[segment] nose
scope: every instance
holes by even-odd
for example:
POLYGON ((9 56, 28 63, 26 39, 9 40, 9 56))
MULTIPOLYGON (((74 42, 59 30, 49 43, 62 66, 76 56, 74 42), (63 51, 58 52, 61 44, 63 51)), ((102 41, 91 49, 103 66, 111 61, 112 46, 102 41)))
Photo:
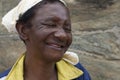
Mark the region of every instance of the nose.
POLYGON ((59 29, 55 32, 54 36, 61 41, 66 41, 67 39, 67 34, 63 29, 59 29))

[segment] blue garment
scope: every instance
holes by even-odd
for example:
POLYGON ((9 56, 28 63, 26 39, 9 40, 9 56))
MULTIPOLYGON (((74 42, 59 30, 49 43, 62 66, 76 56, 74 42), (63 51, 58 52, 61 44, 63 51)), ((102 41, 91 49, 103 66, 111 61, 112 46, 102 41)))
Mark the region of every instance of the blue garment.
POLYGON ((76 67, 83 71, 84 73, 84 74, 76 79, 74 80, 91 80, 90 76, 87 70, 79 63, 76 65, 74 66, 76 67))
MULTIPOLYGON (((76 67, 83 71, 85 73, 83 75, 73 80, 91 80, 90 76, 86 69, 79 63, 76 65, 74 66, 76 67)), ((0 74, 0 79, 3 77, 7 76, 11 69, 9 69, 4 72, 0 74)))

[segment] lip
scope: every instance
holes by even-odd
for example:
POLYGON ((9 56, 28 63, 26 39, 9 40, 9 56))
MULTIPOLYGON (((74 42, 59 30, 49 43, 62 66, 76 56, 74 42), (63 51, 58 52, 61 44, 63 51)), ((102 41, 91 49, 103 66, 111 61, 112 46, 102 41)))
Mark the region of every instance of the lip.
POLYGON ((53 49, 58 50, 62 50, 65 46, 66 45, 55 43, 47 43, 48 46, 53 49))

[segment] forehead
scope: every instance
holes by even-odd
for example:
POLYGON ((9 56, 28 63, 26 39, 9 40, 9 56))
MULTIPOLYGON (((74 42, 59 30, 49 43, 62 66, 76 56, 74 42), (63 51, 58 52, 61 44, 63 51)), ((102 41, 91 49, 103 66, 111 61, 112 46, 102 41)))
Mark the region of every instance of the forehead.
POLYGON ((69 12, 67 8, 66 9, 66 5, 65 7, 62 3, 57 2, 55 3, 50 3, 46 4, 41 7, 37 9, 35 16, 37 18, 43 19, 49 17, 54 17, 52 16, 57 17, 65 20, 69 19, 69 12))

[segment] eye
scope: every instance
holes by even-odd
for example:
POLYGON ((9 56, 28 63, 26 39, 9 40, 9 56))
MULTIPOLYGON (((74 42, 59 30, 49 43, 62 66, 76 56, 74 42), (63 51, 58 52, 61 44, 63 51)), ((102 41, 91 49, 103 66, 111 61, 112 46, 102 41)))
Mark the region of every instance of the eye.
POLYGON ((71 32, 71 29, 66 27, 65 26, 64 30, 69 33, 71 32))
POLYGON ((68 33, 72 32, 71 31, 71 28, 69 27, 64 27, 64 30, 68 33))
POLYGON ((50 28, 55 28, 57 25, 53 23, 40 23, 43 25, 50 28))
POLYGON ((65 24, 64 26, 64 30, 69 33, 71 33, 71 25, 69 24, 65 24))

